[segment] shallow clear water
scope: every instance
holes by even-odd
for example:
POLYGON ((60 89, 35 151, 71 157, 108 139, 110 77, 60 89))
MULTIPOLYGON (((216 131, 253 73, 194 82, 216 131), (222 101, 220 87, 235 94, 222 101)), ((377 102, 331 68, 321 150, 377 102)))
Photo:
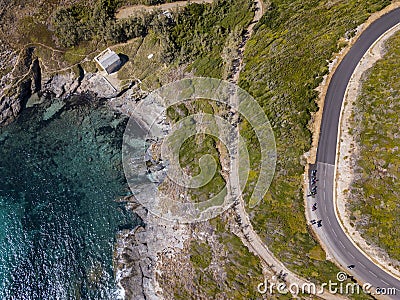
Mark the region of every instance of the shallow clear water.
POLYGON ((115 285, 112 261, 115 237, 118 229, 133 227, 140 221, 136 216, 126 211, 123 204, 114 201, 128 192, 121 165, 121 142, 126 120, 101 107, 88 104, 97 101, 83 96, 71 98, 65 107, 52 117, 44 106, 26 110, 18 120, 0 131, 0 299, 116 299, 117 290, 115 285))

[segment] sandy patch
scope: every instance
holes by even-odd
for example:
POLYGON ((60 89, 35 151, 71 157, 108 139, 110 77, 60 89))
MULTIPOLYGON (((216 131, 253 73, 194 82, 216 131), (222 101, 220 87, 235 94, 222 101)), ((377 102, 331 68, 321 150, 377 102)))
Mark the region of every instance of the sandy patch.
POLYGON ((158 9, 161 10, 165 11, 180 7, 184 7, 190 3, 211 3, 214 1, 212 0, 192 0, 190 1, 178 1, 170 3, 166 3, 158 5, 151 6, 143 5, 138 5, 123 7, 117 11, 116 16, 117 20, 118 19, 128 18, 136 13, 136 12, 141 11, 146 11, 148 12, 153 11, 158 9))

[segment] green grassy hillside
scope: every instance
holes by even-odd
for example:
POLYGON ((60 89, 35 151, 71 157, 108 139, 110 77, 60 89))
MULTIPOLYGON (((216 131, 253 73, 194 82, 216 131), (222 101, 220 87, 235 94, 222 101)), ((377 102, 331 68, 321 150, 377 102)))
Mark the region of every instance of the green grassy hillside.
POLYGON ((400 165, 400 154, 398 138, 399 133, 400 111, 400 77, 398 71, 400 67, 400 34, 398 33, 387 41, 387 52, 383 58, 375 64, 373 68, 369 70, 363 83, 362 91, 355 104, 352 121, 356 130, 352 130, 360 150, 360 156, 356 163, 356 178, 351 187, 351 205, 353 226, 357 228, 368 242, 379 246, 386 250, 390 257, 400 261, 400 249, 397 244, 400 239, 400 208, 399 204, 400 188, 398 177, 400 165))

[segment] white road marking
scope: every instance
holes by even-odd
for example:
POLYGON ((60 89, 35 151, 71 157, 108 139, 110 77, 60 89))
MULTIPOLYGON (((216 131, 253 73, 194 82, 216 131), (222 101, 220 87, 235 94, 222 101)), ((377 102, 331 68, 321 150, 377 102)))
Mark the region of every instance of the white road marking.
POLYGON ((385 281, 383 280, 381 281, 387 285, 390 285, 385 281))
POLYGON ((367 267, 363 264, 364 263, 359 262, 359 264, 365 268, 367 267))
POLYGON ((376 274, 368 270, 369 273, 375 277, 378 278, 376 274))
POLYGON ((332 230, 335 237, 337 238, 337 234, 336 234, 335 230, 332 230))
POLYGON ((345 247, 342 242, 343 241, 339 240, 340 245, 345 249, 345 247))
POLYGON ((353 256, 351 252, 349 252, 349 255, 354 259, 356 257, 353 256))

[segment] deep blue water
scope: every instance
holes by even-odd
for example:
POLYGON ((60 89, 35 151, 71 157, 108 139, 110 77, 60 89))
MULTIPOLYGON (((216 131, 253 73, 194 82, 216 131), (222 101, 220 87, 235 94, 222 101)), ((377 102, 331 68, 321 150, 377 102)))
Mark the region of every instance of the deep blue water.
POLYGON ((116 234, 119 229, 133 227, 139 222, 137 216, 126 211, 123 204, 114 200, 128 193, 121 164, 121 150, 122 136, 127 120, 106 109, 100 105, 94 105, 98 100, 83 95, 72 97, 64 108, 48 120, 49 115, 45 110, 53 100, 47 100, 46 105, 25 110, 16 122, 0 130, 0 299, 116 299, 117 290, 114 282, 113 255, 116 234))

